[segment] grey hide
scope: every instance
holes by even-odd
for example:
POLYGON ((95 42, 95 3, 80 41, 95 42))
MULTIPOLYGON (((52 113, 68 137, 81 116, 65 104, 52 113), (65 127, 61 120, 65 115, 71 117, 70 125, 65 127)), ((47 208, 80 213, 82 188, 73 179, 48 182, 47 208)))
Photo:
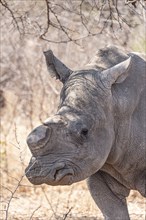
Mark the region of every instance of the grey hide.
POLYGON ((125 54, 116 47, 110 46, 99 50, 96 55, 90 63, 80 70, 76 71, 71 70, 55 57, 51 51, 44 52, 48 69, 52 76, 62 81, 63 85, 60 97, 60 104, 57 112, 54 116, 47 119, 43 124, 36 128, 28 135, 27 142, 32 155, 30 162, 26 170, 26 175, 30 182, 35 185, 45 183, 49 185, 69 185, 82 180, 87 179, 88 184, 91 195, 106 220, 130 220, 127 208, 126 199, 131 189, 139 191, 142 196, 146 197, 146 150, 145 146, 146 122, 146 63, 144 59, 138 55, 134 53, 125 54))

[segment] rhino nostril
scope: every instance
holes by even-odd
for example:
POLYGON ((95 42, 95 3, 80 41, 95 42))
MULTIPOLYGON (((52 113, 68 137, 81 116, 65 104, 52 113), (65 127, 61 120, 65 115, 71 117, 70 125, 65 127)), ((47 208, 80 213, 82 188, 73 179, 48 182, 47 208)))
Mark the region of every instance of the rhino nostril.
POLYGON ((39 148, 38 149, 42 147, 49 141, 51 134, 51 129, 49 127, 42 125, 36 128, 28 135, 27 139, 27 143, 30 149, 31 150, 35 148, 35 149, 39 148))

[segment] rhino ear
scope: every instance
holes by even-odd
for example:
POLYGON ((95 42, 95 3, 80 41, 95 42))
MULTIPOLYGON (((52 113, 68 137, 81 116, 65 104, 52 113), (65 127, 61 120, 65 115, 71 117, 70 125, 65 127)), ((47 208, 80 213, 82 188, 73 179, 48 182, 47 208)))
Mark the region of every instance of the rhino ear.
POLYGON ((111 87, 112 84, 117 83, 121 83, 127 78, 131 64, 131 57, 128 58, 128 59, 110 68, 106 70, 102 71, 102 73, 101 77, 103 81, 107 86, 107 87, 111 87))
POLYGON ((70 75, 72 72, 69 68, 64 65, 58 58, 56 58, 51 50, 49 50, 45 52, 44 53, 46 60, 47 67, 49 72, 52 77, 56 77, 56 79, 58 79, 62 82, 64 83, 70 75))

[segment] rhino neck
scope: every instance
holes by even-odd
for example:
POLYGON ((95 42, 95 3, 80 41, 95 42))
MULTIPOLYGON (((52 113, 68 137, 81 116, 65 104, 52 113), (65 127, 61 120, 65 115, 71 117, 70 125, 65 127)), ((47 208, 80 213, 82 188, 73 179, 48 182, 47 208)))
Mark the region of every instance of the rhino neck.
POLYGON ((145 82, 146 78, 145 71, 145 62, 140 58, 134 55, 133 60, 131 71, 130 73, 124 82, 119 84, 114 84, 112 88, 113 106, 114 127, 116 139, 113 145, 112 150, 109 156, 109 162, 113 164, 117 163, 119 164, 126 159, 124 157, 127 151, 130 155, 133 150, 137 151, 137 146, 143 151, 142 147, 144 142, 145 118, 145 97, 146 91, 145 82), (141 66, 141 68, 138 67, 141 66))
POLYGON ((128 100, 128 96, 125 96, 127 95, 121 92, 125 90, 124 89, 120 90, 117 89, 117 90, 112 91, 113 99, 113 119, 114 123, 115 139, 113 143, 113 145, 107 161, 107 163, 112 164, 112 165, 115 164, 120 163, 121 160, 123 160, 123 155, 124 157, 126 150, 127 152, 127 147, 129 147, 131 139, 130 137, 131 135, 131 125, 132 115, 137 105, 134 101, 132 98, 132 100, 128 100))

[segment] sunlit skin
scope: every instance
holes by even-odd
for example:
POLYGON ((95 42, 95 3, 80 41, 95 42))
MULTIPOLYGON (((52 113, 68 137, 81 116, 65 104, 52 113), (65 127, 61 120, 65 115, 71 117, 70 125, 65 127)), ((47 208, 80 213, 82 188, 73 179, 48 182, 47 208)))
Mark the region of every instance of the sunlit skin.
POLYGON ((52 186, 59 185, 69 185, 88 178, 88 183, 89 189, 94 200, 102 212, 106 220, 129 220, 129 216, 126 203, 126 199, 131 189, 137 190, 145 197, 145 186, 144 184, 146 175, 145 152, 145 143, 144 139, 145 129, 144 117, 145 109, 145 71, 146 63, 142 58, 137 55, 132 53, 127 55, 115 47, 107 47, 98 51, 94 59, 80 71, 73 71, 68 68, 49 51, 45 52, 46 62, 48 67, 51 71, 51 75, 62 81, 63 85, 60 97, 60 103, 58 110, 54 116, 49 118, 41 125, 33 130, 28 136, 27 141, 29 147, 32 155, 29 165, 26 170, 26 175, 30 182, 34 184, 40 184, 45 183, 52 186))

